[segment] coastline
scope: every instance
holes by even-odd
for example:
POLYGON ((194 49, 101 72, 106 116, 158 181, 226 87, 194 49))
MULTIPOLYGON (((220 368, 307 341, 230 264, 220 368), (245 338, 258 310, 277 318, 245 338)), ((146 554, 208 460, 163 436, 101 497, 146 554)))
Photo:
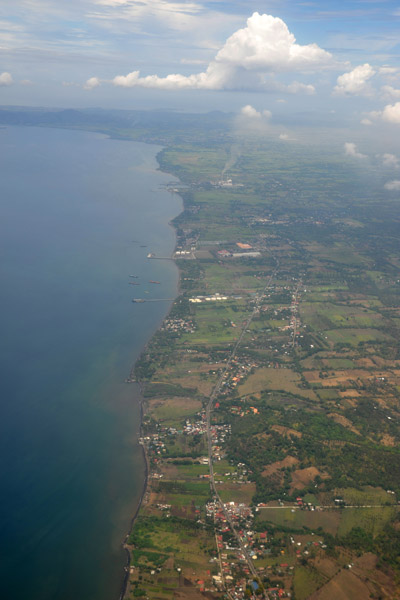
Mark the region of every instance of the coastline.
MULTIPOLYGON (((139 444, 141 447, 145 470, 142 490, 135 510, 130 522, 130 527, 124 539, 122 546, 126 553, 126 562, 124 568, 124 573, 119 600, 124 600, 129 589, 129 579, 131 562, 131 552, 130 547, 127 542, 133 530, 143 504, 147 492, 150 470, 148 456, 144 444, 139 444)), ((145 413, 145 399, 143 393, 142 382, 137 381, 132 382, 134 386, 137 386, 138 398, 140 409, 140 418, 138 438, 142 437, 143 420, 145 413)), ((178 278, 176 294, 169 308, 162 321, 163 322, 170 312, 180 293, 181 271, 177 265, 176 260, 171 258, 178 270, 178 278)), ((132 366, 130 373, 130 378, 134 372, 137 362, 154 336, 159 330, 162 324, 162 322, 142 349, 138 357, 132 366)), ((184 210, 183 198, 180 196, 182 202, 181 211, 167 223, 174 230, 175 238, 175 243, 173 253, 175 252, 177 239, 176 228, 173 224, 172 220, 178 217, 184 210)), ((155 156, 158 166, 158 171, 170 175, 180 181, 176 176, 162 169, 160 164, 159 157, 164 148, 164 146, 155 156)), ((126 140, 129 141, 137 141, 135 140, 126 140)))
MULTIPOLYGON (((141 444, 142 453, 145 469, 142 491, 138 501, 137 506, 131 520, 129 530, 125 537, 123 544, 123 548, 126 553, 126 563, 124 568, 125 572, 119 597, 119 600, 123 600, 127 591, 129 579, 129 572, 131 561, 131 554, 128 546, 127 541, 133 529, 140 510, 148 487, 149 467, 148 457, 143 444, 141 444)), ((144 412, 144 398, 142 392, 142 388, 141 384, 137 382, 134 385, 138 386, 138 393, 140 409, 140 416, 139 437, 141 437, 144 412)), ((133 365, 132 371, 134 369, 133 365)))

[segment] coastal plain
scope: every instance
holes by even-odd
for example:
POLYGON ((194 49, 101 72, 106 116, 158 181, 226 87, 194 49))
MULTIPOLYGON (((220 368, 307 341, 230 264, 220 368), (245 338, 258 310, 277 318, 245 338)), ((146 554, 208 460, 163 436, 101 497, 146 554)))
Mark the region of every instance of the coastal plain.
POLYGON ((375 172, 361 174, 326 141, 316 145, 300 138, 290 144, 261 136, 239 138, 216 121, 215 129, 198 143, 174 135, 158 157, 162 169, 179 177, 183 184, 174 191, 182 196, 185 210, 173 221, 178 236, 174 257, 180 270, 180 292, 162 326, 136 363, 135 376, 142 385, 145 409, 141 437, 149 465, 149 479, 145 497, 127 545, 132 557, 126 598, 245 598, 250 597, 311 599, 394 598, 400 593, 398 585, 400 540, 399 527, 399 412, 400 374, 398 198, 383 197, 375 172))
MULTIPOLYGON (((343 132, 324 131, 310 139, 298 127, 292 141, 281 140, 273 128, 265 135, 239 133, 229 115, 160 115, 156 118, 136 113, 134 125, 102 126, 103 133, 165 146, 157 157, 162 171, 178 177, 167 189, 183 198, 183 212, 172 221, 178 238, 173 257, 180 270, 179 294, 164 321, 135 364, 134 378, 142 388, 143 416, 140 439, 149 469, 146 490, 126 546, 130 558, 123 597, 155 600, 193 598, 293 598, 300 600, 395 598, 399 596, 400 502, 399 403, 400 398, 399 229, 398 194, 383 195, 382 179, 374 168, 362 170, 342 154, 343 132)), ((133 310, 140 311, 144 304, 134 303, 133 310)), ((90 126, 99 131, 99 121, 90 126)))

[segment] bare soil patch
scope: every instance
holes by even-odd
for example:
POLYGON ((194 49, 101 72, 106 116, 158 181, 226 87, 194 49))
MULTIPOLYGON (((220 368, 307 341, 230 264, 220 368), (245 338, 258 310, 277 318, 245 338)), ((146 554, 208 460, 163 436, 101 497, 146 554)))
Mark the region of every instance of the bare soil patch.
POLYGON ((349 570, 342 570, 320 589, 310 596, 310 600, 364 600, 370 600, 370 591, 367 585, 363 582, 353 573, 349 570))
POLYGON ((338 413, 329 413, 327 416, 331 418, 337 423, 348 429, 354 433, 358 435, 360 435, 360 433, 353 425, 350 420, 343 416, 338 413))
POLYGON ((302 437, 302 433, 293 429, 279 425, 272 425, 271 430, 275 431, 281 435, 282 436, 287 438, 287 437, 291 436, 295 437, 300 438, 302 437))
POLYGON ((389 447, 393 447, 397 445, 397 443, 394 437, 388 434, 383 434, 383 435, 380 441, 382 445, 389 447))
POLYGON ((358 390, 349 389, 347 390, 338 392, 341 397, 344 398, 357 398, 361 396, 360 392, 356 391, 358 390))
POLYGON ((362 368, 375 368, 376 366, 375 362, 370 358, 361 358, 356 360, 357 365, 362 368))
POLYGON ((299 461, 297 458, 290 456, 286 456, 283 460, 272 463, 264 468, 261 476, 268 477, 273 475, 283 468, 290 467, 299 463, 299 461))
POLYGON ((317 557, 314 562, 314 565, 317 570, 330 579, 336 574, 339 568, 338 565, 335 561, 325 557, 317 557))
POLYGON ((315 467, 311 466, 304 469, 300 469, 293 472, 292 477, 292 481, 290 493, 295 489, 301 490, 312 482, 318 475, 322 479, 328 479, 329 475, 320 471, 315 467))

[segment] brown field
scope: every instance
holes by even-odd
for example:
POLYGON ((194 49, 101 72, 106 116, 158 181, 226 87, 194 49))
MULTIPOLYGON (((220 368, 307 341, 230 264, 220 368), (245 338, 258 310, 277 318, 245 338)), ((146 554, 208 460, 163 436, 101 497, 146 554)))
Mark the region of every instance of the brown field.
POLYGON ((323 479, 329 478, 329 475, 320 471, 315 467, 308 467, 308 468, 297 470, 293 472, 290 493, 295 489, 301 490, 313 481, 315 477, 319 476, 323 479))
POLYGON ((343 391, 338 391, 339 395, 343 398, 358 398, 362 395, 356 390, 350 389, 343 391))
POLYGON ((283 460, 272 463, 269 465, 265 466, 264 470, 262 473, 262 477, 268 477, 273 475, 283 468, 290 467, 299 463, 298 459, 291 456, 286 456, 283 460))
POLYGON ((367 585, 358 577, 349 570, 342 570, 320 589, 310 596, 310 600, 371 600, 370 591, 367 585))
POLYGON ((330 579, 336 574, 339 568, 337 562, 324 556, 315 558, 314 565, 317 570, 330 579))
POLYGON ((361 383, 366 384, 371 383, 376 378, 383 378, 388 382, 395 385, 400 375, 400 372, 396 370, 392 371, 376 371, 372 372, 361 369, 353 369, 340 371, 339 374, 335 373, 323 378, 319 378, 319 371, 310 371, 304 372, 305 379, 311 384, 317 384, 326 387, 338 387, 344 385, 354 385, 354 382, 360 380, 361 383))
POLYGON ((380 443, 388 447, 395 447, 397 444, 396 439, 392 436, 388 434, 384 434, 380 440, 380 443))
POLYGON ((377 364, 376 365, 375 361, 370 358, 360 358, 356 360, 356 362, 359 367, 366 368, 376 368, 377 364))
POLYGON ((331 418, 337 423, 348 429, 354 433, 358 435, 361 435, 359 431, 354 427, 350 420, 345 417, 344 416, 337 413, 329 413, 327 416, 331 418))
POLYGON ((286 427, 279 425, 272 425, 271 430, 275 431, 284 437, 294 436, 295 437, 300 438, 302 437, 302 433, 296 430, 286 427))

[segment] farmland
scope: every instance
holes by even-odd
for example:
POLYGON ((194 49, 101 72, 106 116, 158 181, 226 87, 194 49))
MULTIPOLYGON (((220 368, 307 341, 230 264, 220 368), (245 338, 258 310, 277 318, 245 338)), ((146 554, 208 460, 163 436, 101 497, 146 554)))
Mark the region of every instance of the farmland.
MULTIPOLYGON (((399 279, 398 209, 395 199, 383 196, 372 171, 362 178, 328 141, 313 145, 299 129, 297 141, 283 145, 268 136, 237 144, 230 129, 216 118, 206 137, 199 129, 200 146, 190 132, 164 129, 159 163, 162 169, 181 178, 184 210, 173 222, 177 233, 176 257, 180 272, 180 293, 164 323, 143 352, 135 367, 135 377, 142 387, 144 414, 140 442, 147 458, 150 476, 139 515, 126 546, 131 558, 126 598, 145 596, 151 600, 185 597, 245 598, 254 594, 301 599, 399 597, 400 428, 399 279), (233 152, 237 157, 223 179, 221 174, 233 152)), ((142 139, 158 140, 156 130, 141 133, 142 139)))

